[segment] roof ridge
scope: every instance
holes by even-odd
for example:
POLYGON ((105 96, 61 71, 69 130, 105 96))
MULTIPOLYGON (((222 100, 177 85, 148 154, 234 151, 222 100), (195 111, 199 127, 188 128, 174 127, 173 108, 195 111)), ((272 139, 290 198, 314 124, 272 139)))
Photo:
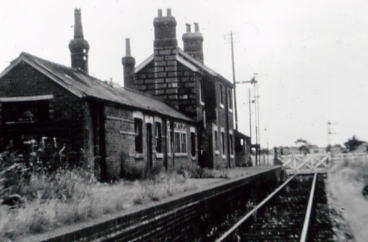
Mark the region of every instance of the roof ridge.
POLYGON ((98 98, 102 100, 106 100, 130 106, 149 111, 153 111, 165 116, 183 120, 194 121, 190 117, 161 100, 157 97, 137 90, 133 90, 120 86, 113 86, 108 83, 88 74, 83 71, 50 61, 25 52, 21 52, 20 56, 16 59, 20 59, 24 58, 24 60, 31 63, 54 77, 53 79, 60 82, 59 84, 68 86, 67 89, 73 93, 72 87, 82 93, 82 95, 94 97, 98 98), (139 96, 142 98, 148 98, 146 106, 144 103, 140 103, 139 96), (64 75, 68 76, 68 80, 71 78, 73 82, 71 83, 66 82, 64 75), (134 94, 139 95, 138 97, 131 96, 134 94), (104 89, 106 93, 101 93, 104 89), (152 105, 148 104, 151 100, 152 105), (132 98, 132 102, 128 100, 132 98), (109 96, 103 96, 105 95, 111 95, 109 96))
POLYGON ((87 76, 94 78, 98 80, 103 81, 93 76, 89 75, 90 74, 78 68, 74 68, 70 66, 68 66, 52 61, 45 59, 29 53, 27 52, 22 51, 20 56, 22 56, 34 58, 38 59, 42 61, 47 62, 54 65, 64 68, 74 71, 76 71, 87 76))
POLYGON ((22 52, 21 55, 28 57, 34 58, 47 63, 61 67, 86 76, 92 79, 98 83, 101 84, 105 85, 103 86, 114 88, 104 81, 94 76, 90 75, 86 72, 78 68, 72 68, 72 67, 57 63, 40 57, 34 55, 26 52, 22 52))
POLYGON ((205 64, 200 62, 193 57, 191 56, 183 50, 179 48, 179 52, 177 52, 183 56, 183 57, 192 62, 194 62, 192 63, 201 67, 202 67, 202 66, 207 68, 215 73, 219 75, 220 74, 213 70, 211 70, 213 69, 209 67, 205 64))
POLYGON ((172 108, 191 119, 190 117, 189 117, 185 114, 179 110, 178 110, 174 107, 173 107, 165 102, 160 98, 151 94, 140 91, 136 89, 125 87, 119 87, 119 89, 124 89, 126 91, 138 94, 139 95, 145 96, 160 102, 172 108))
POLYGON ((154 54, 149 55, 147 58, 146 58, 138 65, 135 67, 135 72, 138 72, 153 60, 153 58, 154 54))
POLYGON ((198 66, 196 67, 204 69, 207 72, 214 76, 218 77, 224 80, 230 84, 233 85, 228 79, 224 77, 216 71, 211 68, 205 64, 197 60, 184 51, 182 49, 178 48, 179 52, 177 53, 179 54, 183 57, 188 61, 192 62, 192 64, 198 66))

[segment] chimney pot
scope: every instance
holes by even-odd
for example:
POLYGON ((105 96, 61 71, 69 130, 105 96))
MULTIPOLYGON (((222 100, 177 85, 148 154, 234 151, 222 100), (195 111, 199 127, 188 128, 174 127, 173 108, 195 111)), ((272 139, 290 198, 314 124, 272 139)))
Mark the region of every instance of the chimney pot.
POLYGON ((131 56, 130 40, 130 39, 131 38, 127 38, 125 39, 126 43, 126 56, 131 56))
POLYGON ((170 17, 171 15, 171 8, 168 8, 167 11, 167 17, 170 17))
POLYGON ((202 63, 203 63, 203 36, 199 31, 199 25, 196 21, 194 24, 194 32, 190 32, 190 25, 188 23, 187 26, 187 32, 183 34, 182 38, 184 43, 183 42, 184 51, 202 63), (189 25, 189 33, 188 30, 188 25, 189 25))
POLYGON ((162 17, 162 9, 158 9, 158 17, 162 17))
POLYGON ((191 32, 191 25, 187 23, 186 26, 186 32, 189 33, 191 32))
POLYGON ((199 25, 196 21, 194 24, 195 28, 195 32, 199 32, 199 25))
POLYGON ((83 30, 81 18, 81 9, 76 8, 74 11, 74 38, 70 41, 69 46, 69 48, 71 52, 71 64, 73 68, 83 70, 88 73, 88 54, 89 46, 88 42, 84 39, 83 34, 83 30))

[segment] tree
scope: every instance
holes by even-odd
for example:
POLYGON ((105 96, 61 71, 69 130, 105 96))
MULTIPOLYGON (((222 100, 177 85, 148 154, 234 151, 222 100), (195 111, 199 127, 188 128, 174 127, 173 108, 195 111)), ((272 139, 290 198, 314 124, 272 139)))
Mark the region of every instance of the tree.
POLYGON ((294 143, 300 147, 298 148, 300 152, 306 155, 306 154, 310 153, 310 147, 311 145, 307 140, 301 138, 297 139, 294 143))
POLYGON ((348 139, 348 141, 344 143, 345 147, 347 148, 349 152, 353 151, 359 146, 364 143, 366 143, 365 141, 359 140, 356 136, 352 136, 352 138, 348 139))

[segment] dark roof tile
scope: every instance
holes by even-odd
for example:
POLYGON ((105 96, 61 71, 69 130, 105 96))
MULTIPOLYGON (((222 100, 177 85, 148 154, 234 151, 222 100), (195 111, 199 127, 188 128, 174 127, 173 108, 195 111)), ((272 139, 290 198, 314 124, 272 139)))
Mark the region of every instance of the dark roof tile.
POLYGON ((115 103, 157 113, 166 116, 174 118, 194 122, 189 117, 170 106, 159 100, 146 94, 120 87, 114 87, 96 78, 89 75, 81 70, 68 67, 43 59, 24 52, 17 58, 22 58, 32 64, 40 68, 49 75, 51 75, 55 81, 62 85, 69 90, 80 97, 90 97, 115 103))

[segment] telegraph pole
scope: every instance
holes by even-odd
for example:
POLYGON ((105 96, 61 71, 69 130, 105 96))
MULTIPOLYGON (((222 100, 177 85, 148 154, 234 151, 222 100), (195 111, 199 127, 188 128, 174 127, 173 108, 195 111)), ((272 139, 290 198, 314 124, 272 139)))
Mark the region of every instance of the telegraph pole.
POLYGON ((251 140, 252 138, 252 124, 251 109, 251 103, 252 105, 251 96, 251 90, 249 86, 248 90, 249 100, 249 133, 251 140))
POLYGON ((235 118, 235 129, 238 130, 238 120, 237 107, 236 90, 236 80, 235 69, 234 52, 233 36, 233 32, 230 32, 230 36, 231 50, 232 70, 232 76, 234 88, 234 100, 235 118))
POLYGON ((252 84, 255 90, 255 101, 254 99, 256 113, 255 114, 255 126, 256 124, 255 130, 256 134, 255 145, 252 145, 252 116, 251 105, 253 101, 251 97, 251 88, 250 86, 248 90, 249 98, 249 121, 250 129, 251 147, 254 147, 256 152, 256 165, 258 164, 260 152, 260 147, 258 134, 259 130, 259 112, 258 108, 259 108, 257 104, 259 96, 258 95, 257 85, 258 81, 256 79, 257 73, 255 73, 252 79, 248 81, 239 81, 235 83, 240 84, 252 84))

